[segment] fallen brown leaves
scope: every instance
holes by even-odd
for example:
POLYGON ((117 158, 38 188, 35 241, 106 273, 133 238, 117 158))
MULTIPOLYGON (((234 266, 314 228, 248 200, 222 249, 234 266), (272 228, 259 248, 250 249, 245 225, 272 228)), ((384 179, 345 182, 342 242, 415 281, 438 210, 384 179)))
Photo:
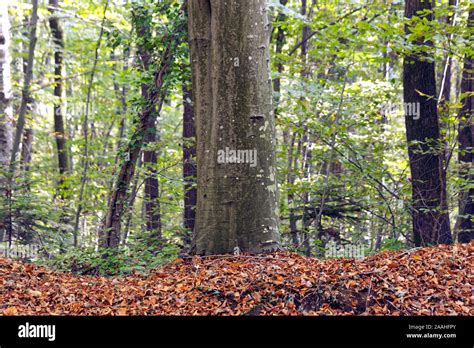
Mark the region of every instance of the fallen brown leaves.
POLYGON ((395 252, 384 252, 360 261, 341 259, 323 260, 308 258, 285 252, 259 256, 230 256, 182 259, 155 270, 147 276, 137 274, 121 278, 106 278, 57 273, 33 265, 0 258, 0 314, 7 315, 470 315, 474 315, 473 260, 474 242, 465 245, 443 246, 395 252))

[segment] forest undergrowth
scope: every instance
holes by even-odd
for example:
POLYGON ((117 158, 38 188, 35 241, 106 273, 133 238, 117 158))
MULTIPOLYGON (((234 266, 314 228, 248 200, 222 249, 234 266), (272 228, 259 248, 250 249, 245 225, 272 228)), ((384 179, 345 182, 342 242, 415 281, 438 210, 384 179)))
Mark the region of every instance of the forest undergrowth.
POLYGON ((467 244, 446 245, 397 251, 387 251, 358 260, 352 259, 320 259, 301 256, 295 253, 285 252, 257 255, 228 255, 205 257, 178 258, 145 274, 136 272, 125 276, 105 277, 58 272, 30 263, 0 258, 0 313, 4 315, 396 315, 474 315, 472 289, 474 242, 467 244))

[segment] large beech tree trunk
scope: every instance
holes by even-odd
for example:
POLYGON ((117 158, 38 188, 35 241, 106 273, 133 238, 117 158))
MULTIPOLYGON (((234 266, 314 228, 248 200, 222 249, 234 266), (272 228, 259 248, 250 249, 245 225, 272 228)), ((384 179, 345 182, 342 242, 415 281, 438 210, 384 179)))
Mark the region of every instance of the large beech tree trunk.
MULTIPOLYGON (((404 61, 404 103, 419 103, 419 118, 407 113, 405 118, 412 186, 412 201, 413 229, 415 245, 419 246, 442 243, 451 243, 452 240, 447 209, 446 188, 443 172, 443 161, 444 157, 437 109, 435 71, 435 66, 433 62, 428 61, 426 54, 414 54, 406 57, 404 61)), ((420 11, 432 9, 431 1, 413 0, 407 0, 405 7, 405 17, 412 18, 420 11)), ((431 42, 427 41, 422 37, 418 37, 412 44, 432 46, 431 42)), ((410 34, 410 26, 406 26, 406 35, 410 34)), ((429 14, 427 20, 432 20, 433 15, 429 14)))
MULTIPOLYGON (((268 15, 268 2, 264 0, 243 1, 239 0, 189 0, 189 37, 196 125, 198 190, 196 223, 192 251, 197 254, 211 254, 228 253, 237 250, 254 253, 279 249, 277 193, 275 158, 275 136, 271 78, 269 66, 269 41, 271 30, 268 15), (257 155, 256 163, 237 163, 230 152, 228 157, 222 158, 226 149, 230 151, 246 150, 257 155)), ((248 156, 245 162, 252 162, 248 156)))

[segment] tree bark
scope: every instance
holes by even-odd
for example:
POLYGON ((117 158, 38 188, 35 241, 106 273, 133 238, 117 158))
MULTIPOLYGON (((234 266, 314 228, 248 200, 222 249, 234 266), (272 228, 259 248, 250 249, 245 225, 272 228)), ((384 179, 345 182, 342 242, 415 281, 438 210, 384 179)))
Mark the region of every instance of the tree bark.
MULTIPOLYGON (((443 178, 443 162, 444 156, 437 110, 436 91, 435 68, 434 63, 430 62, 426 54, 412 54, 404 58, 404 99, 405 105, 419 105, 419 117, 406 112, 405 119, 412 187, 412 208, 414 241, 416 246, 444 243, 451 243, 452 240, 447 209, 446 184, 443 178)), ((410 18, 417 15, 418 11, 432 10, 432 5, 430 1, 413 0, 407 0, 405 7, 405 17, 410 18)), ((412 44, 432 46, 431 42, 422 37, 418 37, 412 44)), ((407 35, 410 35, 410 27, 408 24, 405 29, 407 35)), ((428 20, 433 20, 433 14, 428 14, 428 20)))
POLYGON ((29 25, 30 29, 29 38, 29 44, 27 60, 26 69, 22 91, 22 97, 17 121, 10 162, 10 169, 11 175, 14 175, 16 158, 19 151, 20 145, 22 139, 25 122, 25 119, 29 104, 31 100, 31 94, 30 87, 33 74, 34 55, 37 38, 36 34, 38 17, 38 0, 32 0, 32 4, 33 4, 31 17, 29 25))
POLYGON ((65 184, 65 176, 67 175, 69 167, 68 153, 62 108, 62 83, 63 55, 64 45, 63 32, 58 19, 55 13, 57 8, 59 8, 59 0, 49 0, 49 9, 50 13, 49 22, 53 38, 54 50, 54 94, 55 98, 54 109, 54 133, 56 141, 58 163, 59 177, 58 185, 61 198, 64 198, 66 189, 65 184))
POLYGON ((22 141, 21 152, 21 168, 24 174, 24 175, 30 171, 31 160, 33 141, 33 129, 29 128, 28 128, 24 130, 24 132, 22 141))
MULTIPOLYGON (((275 117, 278 117, 280 107, 281 89, 281 75, 284 71, 284 67, 283 62, 280 56, 282 54, 284 45, 286 40, 286 36, 285 31, 280 25, 277 30, 275 42, 275 53, 277 62, 276 64, 276 68, 278 75, 273 80, 273 86, 275 110, 275 117)), ((280 22, 286 19, 286 16, 280 12, 277 17, 277 21, 280 22)), ((288 2, 288 0, 280 0, 280 4, 285 7, 288 2)))
MULTIPOLYGON (((311 196, 307 189, 303 194, 304 205, 302 222, 303 244, 306 256, 311 256, 312 252, 310 230, 311 220, 307 215, 307 210, 312 208, 311 196)), ((311 162, 312 153, 309 145, 310 141, 308 132, 308 128, 305 124, 304 129, 304 133, 302 141, 302 174, 309 179, 311 172, 311 162)), ((302 62, 301 77, 305 85, 309 76, 309 73, 307 65, 309 45, 308 41, 308 37, 310 33, 310 28, 305 24, 302 29, 301 61, 302 62)), ((307 0, 301 0, 301 15, 305 17, 307 16, 307 0)), ((302 105, 304 105, 305 98, 301 96, 302 105)))
MULTIPOLYGON (((187 81, 183 81, 182 85, 183 101, 183 169, 184 191, 184 227, 187 233, 189 231, 194 232, 196 213, 197 190, 196 185, 197 170, 196 165, 196 132, 194 110, 192 103, 192 90, 187 81)), ((186 247, 190 245, 191 239, 187 237, 189 234, 185 234, 184 243, 186 247)))
MULTIPOLYGON (((11 78, 10 63, 11 65, 11 57, 9 52, 10 40, 10 25, 8 13, 8 6, 4 3, 0 8, 0 195, 2 198, 2 208, 8 207, 8 200, 3 199, 8 196, 8 180, 6 179, 10 162, 10 158, 12 149, 13 133, 13 116, 12 101, 11 78)), ((3 241, 5 229, 9 222, 5 213, 0 218, 0 241, 3 241)), ((6 212, 6 209, 1 210, 6 212)))
POLYGON ((7 230, 9 246, 11 246, 13 237, 12 197, 13 188, 15 180, 15 176, 17 161, 17 157, 24 132, 24 128, 26 121, 26 117, 31 101, 31 93, 30 89, 33 72, 34 56, 37 38, 36 34, 38 18, 38 0, 32 0, 32 11, 29 26, 29 39, 28 52, 26 62, 24 65, 24 78, 21 96, 21 99, 11 152, 7 187, 7 197, 9 210, 7 220, 7 230))
MULTIPOLYGON (((156 170, 158 154, 156 150, 147 150, 143 152, 143 161, 145 168, 146 175, 145 184, 145 207, 147 232, 149 232, 148 238, 150 243, 161 240, 161 213, 159 197, 159 183, 156 170)), ((156 116, 157 112, 155 109, 154 115, 148 121, 148 130, 145 136, 145 144, 152 144, 159 140, 157 136, 158 132, 156 122, 157 117, 156 116)), ((144 97, 149 98, 148 92, 145 92, 144 97)), ((160 101, 160 106, 161 108, 162 101, 160 101)))
POLYGON ((269 42, 271 31, 268 15, 268 3, 264 0, 256 0, 243 3, 239 0, 189 0, 189 35, 196 124, 198 189, 196 221, 192 252, 204 255, 226 253, 238 250, 253 253, 279 249, 278 212, 275 155, 275 136, 271 78, 269 66, 269 42), (241 156, 245 163, 235 163, 238 149, 241 156), (256 154, 256 161, 251 161, 251 154, 256 154), (241 151, 247 151, 246 159, 241 151))
MULTIPOLYGON (((474 190, 471 185, 474 183, 474 174, 472 173, 474 161, 473 149, 474 147, 474 128, 473 124, 474 114, 474 56, 467 54, 464 60, 464 64, 461 87, 461 95, 464 96, 461 100, 462 104, 459 120, 458 148, 459 150, 458 157, 460 168, 460 175, 467 187, 471 186, 471 188, 461 189, 459 203, 459 213, 458 222, 459 228, 458 241, 466 243, 474 239, 474 203, 473 199, 474 195, 474 190)), ((474 9, 469 10, 468 27, 472 29, 474 22, 474 9)))
MULTIPOLYGON (((152 244, 161 239, 161 218, 159 196, 159 183, 156 170, 157 162, 157 150, 143 150, 143 163, 146 175, 145 182, 145 195, 144 202, 145 206, 146 228, 148 232, 148 242, 152 244)), ((152 107, 146 120, 147 126, 144 137, 144 146, 157 142, 158 127, 157 126, 157 117, 160 112, 163 101, 162 95, 157 106, 153 96, 152 91, 153 87, 146 83, 141 85, 141 94, 147 108, 152 107)), ((150 25, 147 21, 147 14, 142 12, 142 9, 136 9, 134 14, 137 33, 143 43, 138 45, 138 50, 141 62, 142 71, 146 73, 151 67, 152 52, 148 50, 152 33, 150 25)))
MULTIPOLYGON (((288 130, 284 130, 283 136, 285 145, 287 148, 287 158, 288 162, 287 167, 287 183, 289 191, 287 195, 287 203, 289 211, 289 223, 291 242, 296 249, 299 245, 299 240, 297 226, 297 220, 294 207, 294 194, 292 191, 292 187, 294 183, 294 172, 293 163, 295 138, 296 134, 289 135, 288 130)), ((280 26, 278 26, 275 42, 275 52, 277 61, 276 66, 278 76, 273 81, 274 102, 275 104, 274 111, 276 119, 280 114, 281 89, 281 76, 284 70, 284 65, 280 56, 283 52, 283 48, 286 40, 285 30, 280 26)), ((279 13, 277 19, 278 23, 286 19, 286 15, 279 13)), ((288 0, 280 0, 280 4, 284 6, 288 3, 288 0)))
MULTIPOLYGON (((160 109, 160 106, 163 101, 163 86, 166 77, 170 69, 174 62, 175 56, 174 43, 177 34, 169 35, 167 43, 165 43, 166 47, 161 57, 161 60, 153 76, 153 84, 150 88, 146 104, 142 110, 137 123, 137 127, 125 150, 125 157, 122 161, 120 169, 117 176, 117 180, 110 200, 104 226, 104 232, 100 234, 102 237, 99 241, 99 246, 109 248, 119 246, 120 240, 121 220, 127 201, 129 187, 135 173, 137 161, 145 140, 146 135, 149 131, 150 119, 156 116, 156 111, 160 109)), ((181 24, 173 29, 175 33, 179 33, 182 29, 181 24)))
MULTIPOLYGON (((84 141, 83 164, 79 193, 79 200, 75 214, 73 234, 74 242, 74 246, 77 246, 79 235, 79 224, 82 212, 84 199, 86 192, 86 186, 88 179, 90 163, 89 152, 90 152, 89 139, 89 127, 91 127, 92 135, 95 136, 94 123, 89 124, 89 117, 92 94, 94 80, 99 58, 99 53, 105 29, 105 22, 110 1, 107 0, 104 7, 103 15, 100 27, 100 31, 95 50, 92 68, 90 74, 85 106, 85 109, 82 127, 84 141)), ((99 240, 102 238, 99 231, 99 240)))

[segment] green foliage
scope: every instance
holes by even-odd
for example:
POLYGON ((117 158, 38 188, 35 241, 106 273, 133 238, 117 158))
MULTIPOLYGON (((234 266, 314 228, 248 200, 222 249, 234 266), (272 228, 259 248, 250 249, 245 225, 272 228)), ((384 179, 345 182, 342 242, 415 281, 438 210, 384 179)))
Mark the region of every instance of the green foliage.
POLYGON ((406 246, 402 241, 390 238, 389 238, 382 241, 381 250, 399 250, 404 249, 407 247, 406 246))
MULTIPOLYGON (((64 200, 58 197, 58 175, 53 123, 53 47, 48 25, 39 25, 32 90, 33 108, 28 114, 26 127, 34 130, 33 155, 28 171, 22 170, 14 181, 12 201, 0 200, 0 218, 12 214, 15 237, 26 243, 39 243, 52 258, 44 261, 61 270, 73 270, 79 273, 124 274, 134 270, 144 270, 174 257, 183 240, 182 217, 183 182, 182 177, 182 145, 190 141, 182 138, 182 81, 189 82, 186 19, 182 11, 183 0, 134 0, 126 2, 111 0, 106 15, 103 40, 100 47, 92 89, 88 130, 88 158, 84 157, 84 110, 105 1, 61 1, 60 21, 65 35, 63 105, 71 167, 64 186, 64 200), (146 103, 141 96, 141 84, 154 84, 153 76, 162 61, 170 36, 176 58, 163 87, 164 104, 155 126, 147 129, 159 138, 145 148, 158 152, 158 163, 152 168, 138 165, 122 222, 122 232, 128 236, 127 248, 95 252, 97 235, 103 224, 108 200, 120 163, 128 157, 126 143, 133 150, 143 139, 143 134, 136 133, 137 122, 146 103), (159 182, 164 245, 146 246, 143 184, 146 172, 156 171, 159 182), (73 248, 74 212, 82 204, 77 250, 73 248), (149 68, 145 70, 137 52, 140 45, 152 52, 149 68), (87 161, 88 173, 83 201, 79 201, 82 174, 87 161)), ((473 56, 474 50, 466 24, 470 1, 460 0, 455 7, 446 6, 447 1, 438 2, 434 11, 435 21, 428 21, 424 12, 407 21, 403 14, 403 1, 308 1, 307 15, 301 15, 301 1, 271 0, 270 4, 273 23, 271 50, 272 77, 281 81, 277 120, 277 158, 282 237, 285 248, 304 253, 305 245, 291 246, 289 228, 290 211, 297 216, 297 231, 309 231, 313 251, 318 251, 326 237, 318 235, 319 227, 336 229, 344 239, 351 240, 354 235, 373 242, 380 233, 383 249, 399 249, 411 244, 411 190, 403 112, 382 115, 381 108, 385 103, 398 103, 402 98, 402 59, 406 54, 431 55, 438 72, 443 72, 443 62, 448 56, 453 59, 453 87, 459 79, 463 56, 473 56), (303 226, 302 217, 306 207, 318 211, 322 204, 324 208, 320 221, 311 221, 310 226, 303 226), (308 55, 301 56, 301 36, 305 26, 314 34, 308 41, 308 55), (285 34, 280 53, 276 53, 278 28, 285 34), (456 13, 456 26, 448 25, 443 18, 456 13), (413 45, 411 40, 418 38, 434 44, 413 45), (410 35, 404 35, 405 24, 410 26, 410 35)), ((30 1, 20 0, 10 6, 12 34, 12 78, 14 95, 20 95, 23 78, 23 61, 28 43, 25 21, 31 10, 30 1)), ((457 129, 461 95, 454 96, 440 115, 446 149, 456 149, 457 129)), ((447 183, 451 215, 456 215, 458 193, 474 184, 461 178, 454 154, 448 164, 447 183)), ((48 23, 47 2, 40 2, 40 23, 48 23)), ((13 109, 17 111, 19 98, 13 98, 13 109)))
POLYGON ((94 275, 109 276, 124 275, 136 272, 144 273, 170 261, 174 260, 178 255, 178 248, 171 245, 166 245, 157 251, 156 247, 135 246, 131 249, 129 248, 121 247, 114 249, 104 249, 97 251, 93 248, 77 249, 72 249, 65 253, 56 256, 50 259, 41 259, 38 263, 46 266, 58 271, 72 272, 81 275, 94 275))

